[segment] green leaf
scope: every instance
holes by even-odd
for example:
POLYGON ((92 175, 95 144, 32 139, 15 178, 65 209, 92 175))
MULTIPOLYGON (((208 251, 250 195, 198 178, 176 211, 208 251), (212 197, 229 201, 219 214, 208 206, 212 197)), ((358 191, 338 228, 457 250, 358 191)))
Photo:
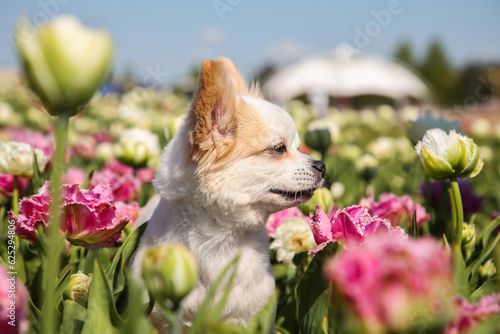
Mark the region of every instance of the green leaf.
POLYGON ((484 283, 484 284, 474 291, 469 298, 469 301, 474 303, 479 301, 483 296, 491 294, 499 291, 500 278, 492 278, 484 283))
MULTIPOLYGON (((196 334, 205 332, 207 326, 211 326, 214 321, 214 317, 218 317, 221 315, 216 313, 222 311, 224 305, 218 305, 217 312, 212 309, 212 305, 215 296, 219 289, 219 287, 224 279, 228 273, 232 276, 236 271, 239 258, 237 255, 222 271, 219 275, 214 281, 211 285, 206 294, 206 296, 193 322, 193 324, 188 333, 196 334)), ((227 283, 224 293, 230 290, 232 286, 227 283)))
POLYGON ((465 263, 462 256, 461 250, 457 246, 453 248, 454 276, 454 283, 458 294, 465 298, 468 298, 470 293, 469 288, 469 275, 465 268, 465 263))
POLYGON ((216 305, 212 306, 212 308, 208 316, 207 320, 213 322, 217 322, 219 319, 223 311, 229 297, 229 294, 233 286, 234 279, 236 275, 237 267, 237 261, 236 263, 229 274, 229 278, 227 281, 226 286, 219 301, 218 301, 216 305))
POLYGON ((489 241, 491 235, 500 225, 500 217, 499 217, 492 221, 482 230, 477 239, 477 243, 481 244, 476 246, 481 246, 482 249, 486 248, 487 245, 489 241))
POLYGON ((132 255, 136 249, 140 241, 140 239, 146 228, 148 223, 146 222, 138 227, 128 235, 122 245, 119 249, 106 269, 106 273, 109 278, 112 279, 113 284, 113 288, 114 294, 120 293, 124 288, 125 284, 124 267, 129 259, 132 255))
POLYGON ((34 150, 33 151, 33 169, 32 188, 32 193, 36 193, 41 186, 42 184, 40 176, 40 171, 38 167, 38 163, 37 156, 34 150))
POLYGON ((65 334, 79 334, 82 330, 87 314, 87 309, 75 302, 71 300, 65 300, 63 306, 64 304, 64 311, 60 328, 60 333, 65 334))
POLYGON ((117 333, 117 328, 121 327, 123 322, 119 316, 115 307, 111 285, 106 274, 101 265, 97 260, 94 260, 94 265, 93 274, 89 290, 88 304, 87 309, 88 311, 81 334, 108 333, 117 333))
POLYGON ((88 174, 85 180, 80 187, 83 189, 88 189, 89 186, 95 170, 93 168, 88 174))
POLYGON ((327 287, 323 277, 322 266, 325 260, 338 251, 339 245, 336 243, 331 246, 317 253, 311 261, 296 287, 295 292, 297 303, 297 316, 300 326, 301 333, 314 333, 321 328, 324 317, 328 316, 327 293, 327 287))
POLYGON ((38 271, 41 268, 42 262, 36 249, 34 244, 30 242, 23 239, 19 240, 24 263, 25 280, 23 283, 28 286, 32 285, 33 281, 36 276, 38 271))
POLYGON ((57 305, 61 302, 62 302, 62 294, 64 290, 69 282, 71 276, 72 270, 71 266, 69 264, 61 271, 60 275, 60 279, 57 282, 55 288, 56 301, 57 305))
POLYGON ((489 319, 481 323, 470 331, 467 333, 472 334, 477 334, 494 333, 498 333, 498 329, 500 325, 500 315, 497 314, 489 319))
POLYGON ((143 301, 142 289, 137 283, 128 270, 126 270, 125 273, 128 295, 126 314, 126 318, 119 334, 124 334, 151 333, 153 329, 151 326, 145 313, 145 307, 143 301))
POLYGON ((476 276, 478 272, 479 268, 484 261, 486 261, 489 256, 494 249, 497 244, 500 240, 500 234, 498 234, 492 243, 486 248, 484 250, 478 258, 467 267, 466 271, 467 275, 472 275, 472 277, 476 276))
POLYGON ((253 333, 271 333, 274 327, 275 319, 275 314, 278 296, 279 292, 276 292, 270 299, 263 308, 252 321, 248 327, 248 332, 253 333))
POLYGON ((416 214, 417 216, 417 212, 416 209, 413 213, 412 217, 411 226, 412 230, 412 234, 413 238, 419 238, 419 232, 417 223, 417 219, 416 214))

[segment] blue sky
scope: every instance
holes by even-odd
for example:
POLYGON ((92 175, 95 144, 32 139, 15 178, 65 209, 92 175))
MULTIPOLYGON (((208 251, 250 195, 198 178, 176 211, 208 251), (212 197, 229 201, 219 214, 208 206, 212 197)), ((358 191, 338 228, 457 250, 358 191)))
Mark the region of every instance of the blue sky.
POLYGON ((154 71, 160 80, 172 81, 186 74, 203 59, 224 56, 230 57, 240 68, 244 75, 250 77, 260 67, 268 61, 285 62, 303 55, 332 49, 341 43, 347 43, 362 51, 374 53, 389 58, 401 40, 409 40, 417 56, 423 55, 430 41, 436 38, 441 40, 449 58, 457 67, 471 61, 500 61, 500 0, 473 1, 455 0, 370 0, 361 1, 331 0, 306 1, 290 0, 265 1, 261 0, 220 0, 186 1, 145 0, 139 1, 99 0, 22 0, 16 1, 11 0, 0 3, 0 67, 17 67, 16 55, 8 36, 13 32, 17 18, 23 14, 37 23, 55 15, 70 14, 78 16, 86 26, 107 28, 114 38, 115 48, 114 68, 117 73, 122 73, 127 68, 133 68, 136 78, 145 78, 154 71))

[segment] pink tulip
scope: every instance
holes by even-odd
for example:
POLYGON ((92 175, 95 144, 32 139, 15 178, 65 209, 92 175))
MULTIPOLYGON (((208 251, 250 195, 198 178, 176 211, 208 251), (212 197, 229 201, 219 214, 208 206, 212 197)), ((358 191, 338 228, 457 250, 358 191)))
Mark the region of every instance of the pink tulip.
POLYGON ((22 283, 15 278, 15 275, 8 274, 7 269, 2 265, 0 265, 0 333, 5 334, 13 334, 26 333, 29 328, 29 323, 27 319, 27 306, 28 299, 26 290, 22 283))
POLYGON ((318 245, 317 247, 309 251, 309 254, 314 254, 323 249, 327 244, 342 241, 345 247, 359 245, 363 243, 367 237, 380 232, 395 234, 404 239, 407 237, 403 230, 398 227, 391 226, 390 222, 377 216, 371 216, 367 209, 359 205, 355 205, 341 210, 337 210, 335 214, 330 217, 317 205, 315 214, 311 212, 308 219, 308 222, 312 230, 315 240, 318 245))
POLYGON ((368 333, 393 332, 411 332, 412 326, 421 326, 423 319, 426 325, 440 324, 452 319, 454 310, 453 304, 449 297, 453 292, 452 263, 450 253, 441 246, 437 240, 431 238, 411 239, 404 239, 392 234, 379 234, 370 238, 358 248, 345 250, 342 254, 327 261, 324 268, 325 277, 332 287, 346 302, 341 307, 349 307, 360 320, 368 333))
POLYGON ((63 184, 67 184, 71 185, 72 184, 76 184, 80 185, 84 183, 87 178, 87 174, 81 168, 77 167, 69 167, 65 174, 63 178, 63 184))
POLYGON ((301 211, 301 210, 296 207, 292 207, 278 212, 270 215, 266 223, 266 230, 269 237, 274 238, 276 231, 277 227, 292 217, 297 217, 306 219, 306 217, 301 211))
POLYGON ((91 189, 101 183, 109 186, 112 192, 114 200, 119 201, 130 202, 136 200, 138 195, 141 184, 138 178, 135 177, 133 168, 127 166, 116 161, 112 161, 104 166, 104 168, 100 171, 95 172, 90 183, 90 189, 91 189))
MULTIPOLYGON (((89 248, 96 248, 109 247, 120 240, 122 230, 128 222, 128 217, 117 218, 112 196, 110 189, 102 184, 96 186, 91 190, 80 189, 77 184, 72 185, 63 185, 62 190, 61 217, 61 232, 67 232, 67 239, 73 244, 89 248)), ((50 222, 49 212, 51 203, 50 183, 46 182, 42 187, 37 195, 22 200, 19 205, 20 214, 14 215, 10 210, 9 215, 16 225, 16 232, 27 239, 36 242, 35 231, 40 225, 46 227, 50 222)))
MULTIPOLYGON (((14 182, 14 175, 0 173, 0 204, 9 202, 11 197, 13 196, 14 182)), ((31 180, 26 178, 18 177, 18 186, 19 196, 21 197, 27 194, 30 186, 31 180)))
POLYGON ((453 334, 468 333, 481 322, 482 322, 495 315, 500 313, 500 292, 482 297, 478 303, 470 304, 464 298, 459 297, 455 300, 458 307, 458 312, 452 324, 446 328, 443 334, 453 334))
POLYGON ((133 202, 129 204, 125 203, 121 201, 117 201, 119 202, 115 202, 116 212, 116 218, 119 219, 126 217, 131 225, 134 225, 141 212, 141 208, 137 202, 133 202))
POLYGON ((366 207, 371 215, 375 215, 390 221, 393 226, 399 226, 403 223, 405 219, 409 219, 411 225, 411 220, 413 216, 413 212, 416 211, 417 223, 418 227, 422 224, 430 221, 430 215, 426 211, 424 207, 418 203, 413 202, 412 198, 408 195, 404 195, 399 197, 392 193, 384 193, 379 196, 378 202, 374 201, 373 193, 367 198, 362 198, 359 205, 366 207))
POLYGON ((143 183, 150 183, 153 181, 155 174, 155 169, 150 167, 145 167, 147 168, 142 168, 137 170, 136 175, 139 180, 143 183))
POLYGON ((77 142, 72 148, 72 153, 80 156, 87 160, 90 160, 94 158, 96 149, 97 142, 93 136, 89 135, 81 135, 77 142))
POLYGON ((35 132, 31 130, 24 128, 8 128, 5 130, 5 134, 8 140, 26 143, 35 148, 41 149, 47 157, 48 156, 52 160, 54 152, 54 147, 53 143, 52 136, 46 135, 40 132, 35 132))

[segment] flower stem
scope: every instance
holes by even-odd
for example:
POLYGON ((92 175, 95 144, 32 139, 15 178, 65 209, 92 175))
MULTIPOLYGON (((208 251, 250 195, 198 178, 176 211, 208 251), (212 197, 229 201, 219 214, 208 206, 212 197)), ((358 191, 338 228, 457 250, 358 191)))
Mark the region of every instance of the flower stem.
POLYGON ((451 218, 452 222, 452 225, 451 232, 448 228, 447 231, 448 233, 452 232, 451 233, 453 244, 455 244, 454 240, 456 240, 456 234, 455 236, 456 231, 455 230, 455 226, 457 225, 456 220, 456 204, 454 200, 453 193, 451 187, 447 189, 447 190, 450 201, 451 218))
POLYGON ((172 325, 172 334, 182 334, 182 323, 181 312, 180 307, 176 306, 174 309, 175 319, 172 325))
POLYGON ((462 237, 463 223, 463 207, 458 183, 456 177, 452 177, 454 178, 450 178, 451 189, 455 205, 456 221, 456 226, 455 224, 456 231, 455 236, 455 240, 454 244, 461 250, 462 237))
POLYGON ((13 187, 12 206, 12 208, 14 215, 17 215, 19 212, 18 206, 19 198, 18 179, 18 176, 14 174, 13 187))
POLYGON ((47 233, 49 241, 47 254, 48 258, 44 274, 47 280, 47 285, 45 291, 45 303, 46 307, 43 308, 43 318, 44 320, 43 333, 50 334, 58 332, 58 322, 56 310, 56 298, 55 291, 56 283, 59 277, 58 259, 60 255, 57 251, 59 240, 60 210, 62 177, 64 166, 64 159, 68 128, 69 116, 65 115, 55 118, 55 137, 56 147, 52 172, 51 177, 51 187, 52 201, 50 211, 50 224, 47 229, 47 233))

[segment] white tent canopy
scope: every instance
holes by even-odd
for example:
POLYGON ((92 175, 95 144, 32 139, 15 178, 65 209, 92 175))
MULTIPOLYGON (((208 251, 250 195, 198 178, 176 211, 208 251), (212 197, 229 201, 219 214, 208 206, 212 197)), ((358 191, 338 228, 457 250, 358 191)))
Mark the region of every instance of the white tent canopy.
POLYGON ((285 104, 294 97, 305 94, 309 96, 323 96, 323 100, 328 96, 350 97, 360 95, 379 95, 398 100, 409 96, 419 99, 428 99, 429 91, 426 85, 410 70, 401 64, 395 62, 391 62, 369 54, 357 53, 346 55, 338 50, 334 50, 323 54, 307 57, 280 69, 264 84, 263 91, 269 98, 281 104, 285 104))

